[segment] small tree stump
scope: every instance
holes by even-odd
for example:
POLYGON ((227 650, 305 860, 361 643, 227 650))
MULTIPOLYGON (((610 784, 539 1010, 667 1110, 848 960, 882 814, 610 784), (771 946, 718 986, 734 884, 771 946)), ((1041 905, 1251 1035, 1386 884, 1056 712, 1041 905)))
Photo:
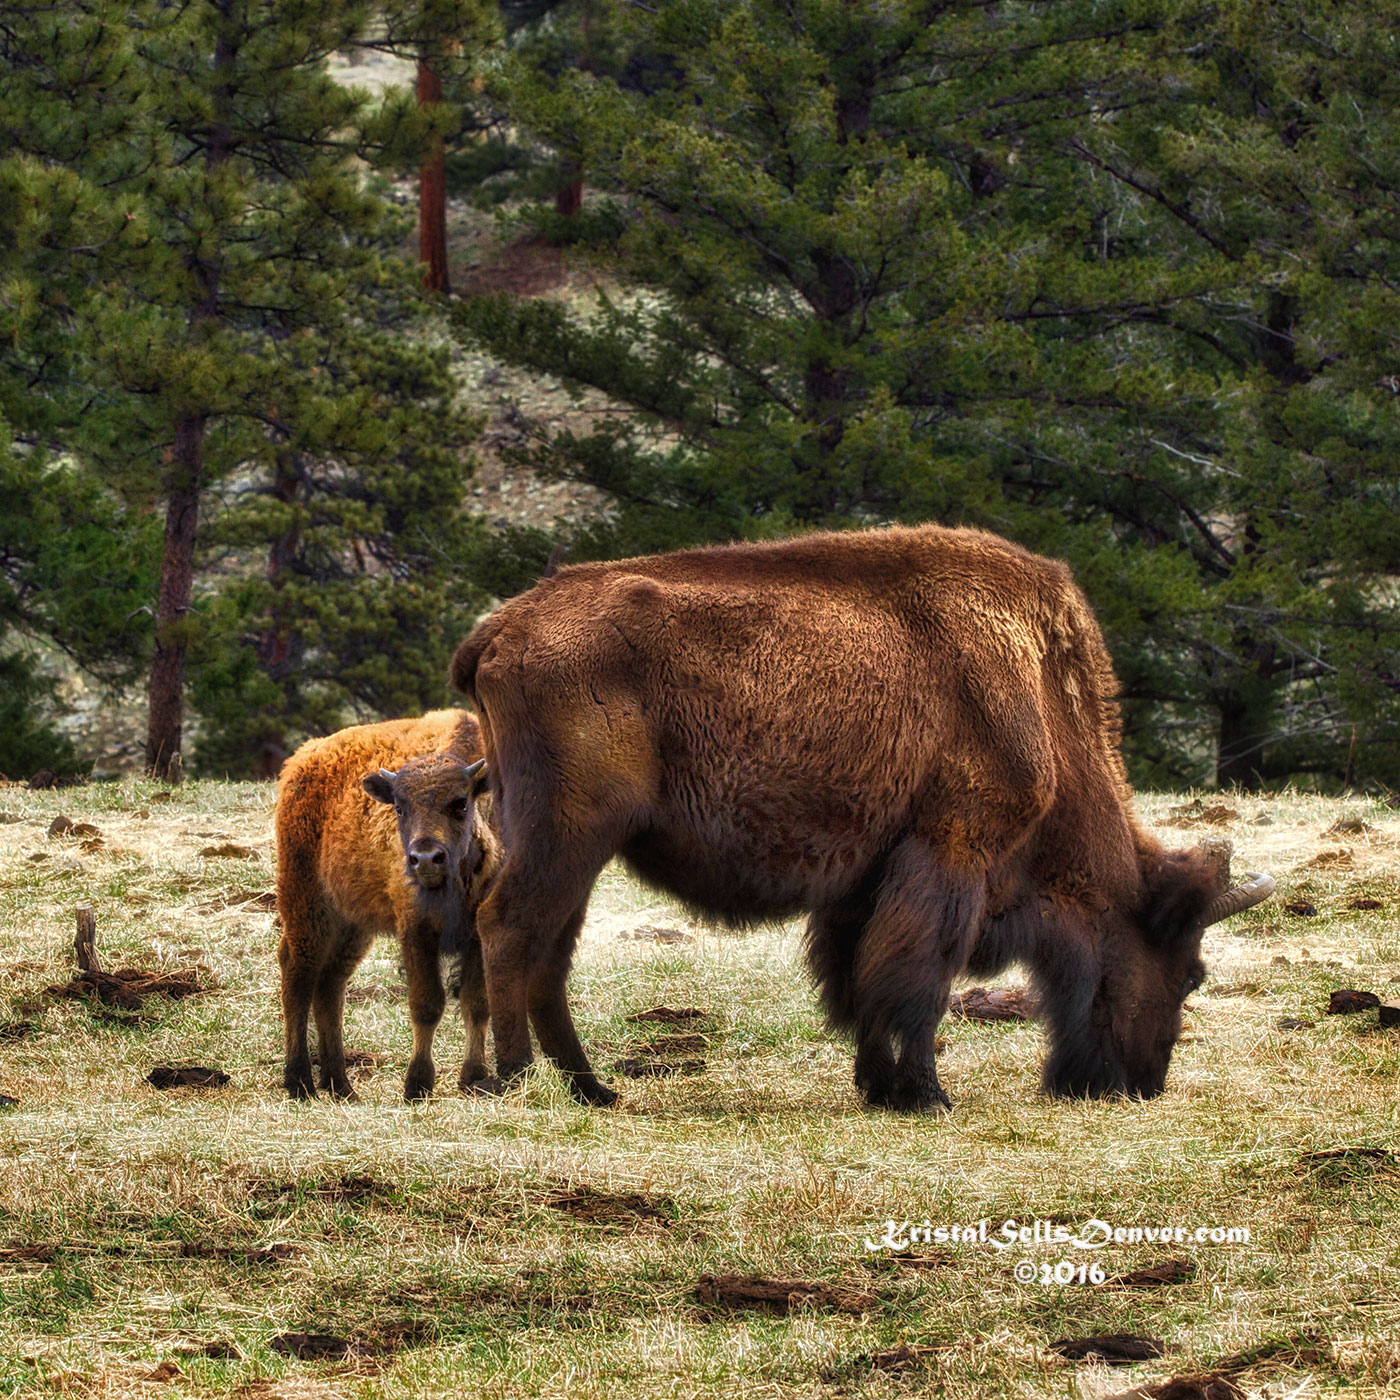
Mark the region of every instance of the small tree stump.
POLYGON ((79 905, 76 910, 76 931, 74 941, 75 952, 79 969, 84 972, 99 973, 104 971, 96 950, 97 934, 95 912, 91 905, 79 905))
POLYGON ((1217 887, 1222 892, 1229 889, 1231 885, 1231 864, 1233 852, 1233 846, 1230 840, 1219 837, 1203 837, 1199 843, 1202 855, 1207 865, 1215 871, 1217 887))

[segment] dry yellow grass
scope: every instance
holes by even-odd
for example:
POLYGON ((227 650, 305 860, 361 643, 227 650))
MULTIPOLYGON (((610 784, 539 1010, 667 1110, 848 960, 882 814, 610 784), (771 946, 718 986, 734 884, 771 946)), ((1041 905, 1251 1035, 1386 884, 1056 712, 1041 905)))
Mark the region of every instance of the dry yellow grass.
MULTIPOLYGON (((1328 991, 1347 985, 1400 996, 1399 816, 1376 803, 1295 796, 1224 799, 1237 862, 1278 876, 1280 897, 1207 935, 1211 978, 1192 1002, 1165 1096, 1149 1104, 1046 1102, 1036 1090, 1042 1047, 1036 1028, 948 1022, 943 1078, 957 1104, 949 1118, 913 1120, 862 1111, 850 1082, 850 1052, 821 1029, 794 926, 739 936, 708 931, 614 870, 603 877, 571 985, 582 1036, 624 1102, 608 1113, 576 1107, 547 1070, 504 1101, 465 1100, 451 1091, 412 1109, 399 1098, 410 1038, 391 947, 382 945, 353 981, 347 1043, 382 1057, 354 1106, 288 1104, 282 1094, 273 917, 247 898, 271 888, 270 788, 192 783, 162 802, 151 784, 128 783, 55 793, 0 790, 0 1084, 20 1105, 0 1116, 0 1393, 281 1396, 479 1395, 662 1396, 1096 1396, 1237 1359, 1233 1378, 1243 1395, 1391 1395, 1400 1383, 1397 1210, 1400 1205, 1400 1032, 1379 1032, 1375 1015, 1324 1017, 1328 991), (1248 1244, 1123 1244, 1085 1255, 1064 1246, 945 1246, 935 1267, 892 1265, 863 1245, 889 1219, 934 1225, 1009 1219, 1248 1227, 1248 1244), (220 990, 176 1003, 152 1001, 132 1024, 39 993, 71 975, 73 908, 93 903, 108 964, 208 965, 220 990), (815 1281, 870 1298, 862 1312, 812 1304, 785 1317, 706 1306, 696 1297, 699 1278, 727 1273, 815 1281), (1098 1261, 1110 1275, 1184 1254, 1195 1271, 1180 1284, 1111 1289, 1017 1281, 1016 1262, 1098 1261), (1049 1343, 1091 1333, 1143 1333, 1163 1341, 1165 1356, 1121 1369, 1059 1358, 1049 1343), (217 1065, 233 1077, 226 1090, 155 1092, 144 1077, 159 1062, 217 1065), (273 1348, 273 1338, 290 1332, 334 1334, 352 1344, 340 1358, 302 1361, 273 1348), (689 1036, 672 1058, 705 1064, 699 1073, 624 1079, 621 1061, 665 1058, 667 1037, 689 1036), (704 1009, 707 1019, 675 1028, 626 1018, 656 1004, 704 1009), (59 812, 100 828, 101 849, 45 833, 59 812), (249 848, 247 857, 199 854, 227 844, 249 848), (1312 902, 1315 918, 1285 913, 1292 900, 1312 902), (1311 1157, 1351 1146, 1379 1153, 1311 1157)), ((1180 845, 1193 840, 1190 798, 1144 798, 1143 811, 1180 845)), ((439 1041, 439 1064, 452 1064, 462 1037, 454 1026, 439 1041)))

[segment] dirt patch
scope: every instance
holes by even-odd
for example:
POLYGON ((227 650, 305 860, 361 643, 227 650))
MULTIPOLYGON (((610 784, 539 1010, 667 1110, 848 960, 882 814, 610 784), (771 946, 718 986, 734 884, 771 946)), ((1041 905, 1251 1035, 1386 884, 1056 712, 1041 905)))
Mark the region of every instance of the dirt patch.
POLYGON ((1383 901, 1374 898, 1362 897, 1351 900, 1346 907, 1354 911, 1371 911, 1380 909, 1384 907, 1383 901))
MULTIPOLYGON (((842 1369, 856 1372, 874 1370, 895 1374, 904 1374, 915 1370, 937 1353, 948 1349, 947 1344, 916 1344, 904 1343, 892 1348, 869 1354, 858 1355, 842 1369)), ((827 1379, 838 1379, 835 1370, 828 1372, 827 1379)))
POLYGON ((0 1043, 17 1042, 31 1038, 37 1033, 37 1026, 35 1022, 29 1020, 21 1019, 0 1024, 0 1043))
POLYGON ((696 941, 694 935, 678 929, 667 927, 645 925, 630 931, 625 931, 618 935, 620 941, 649 942, 663 944, 688 944, 696 941))
POLYGON ((1205 804, 1199 798, 1190 803, 1168 809, 1168 820, 1163 824, 1184 829, 1200 826, 1223 826, 1239 820, 1240 812, 1224 804, 1205 804))
POLYGON ((1154 1287, 1184 1283, 1194 1276, 1196 1269, 1194 1261, 1186 1257, 1174 1257, 1159 1264, 1125 1272, 1108 1278, 1100 1287, 1104 1289, 1154 1287))
POLYGON ((703 1074, 708 1066, 703 1058, 679 1061, 630 1057, 617 1061, 616 1071, 627 1078, 636 1079, 703 1074))
POLYGON ((1284 907, 1286 912, 1296 917, 1310 918, 1316 916, 1318 911, 1314 905, 1307 901, 1300 900, 1287 903, 1284 907))
POLYGON ((214 1339, 205 1340, 189 1339, 178 1343, 172 1350, 180 1355, 220 1360, 243 1360, 244 1354, 237 1345, 229 1341, 214 1339))
POLYGON ((1352 869, 1354 865, 1353 853, 1348 849, 1323 850, 1304 862, 1302 868, 1307 869, 1352 869))
POLYGON ((356 1343, 351 1339, 329 1334, 301 1332, 285 1332, 272 1337, 270 1345, 274 1351, 303 1361, 336 1360, 345 1359, 356 1347, 356 1343))
POLYGON ((1105 1400, 1241 1400, 1245 1393, 1232 1379, 1221 1373, 1202 1373, 1171 1378, 1165 1381, 1138 1386, 1105 1398, 1105 1400))
POLYGON ((256 891, 245 889, 240 889, 217 898, 199 907, 197 912, 204 914, 215 913, 234 908, 245 911, 275 912, 277 907, 277 897, 275 891, 256 891))
POLYGON ((560 1191, 544 1200, 546 1205, 584 1223, 608 1227, 633 1226, 643 1223, 669 1225, 679 1218, 679 1211, 672 1198, 641 1193, 611 1193, 586 1185, 582 1185, 560 1191))
POLYGON ((177 971, 125 968, 109 973, 101 971, 83 971, 76 974, 68 983, 46 987, 41 995, 57 999, 75 998, 99 1002, 105 1006, 131 1012, 141 1011, 146 998, 156 996, 177 1000, 210 993, 219 988, 211 970, 202 963, 177 971))
POLYGON ((160 1091, 183 1087, 208 1088, 216 1089, 226 1087, 231 1081, 231 1077, 223 1070, 202 1066, 177 1066, 157 1065, 146 1077, 146 1081, 160 1091))
POLYGON ((202 857, 210 859, 260 859, 260 852, 250 847, 231 842, 225 842, 201 848, 198 854, 202 857))
POLYGON ((1164 1343, 1159 1339, 1136 1334, 1100 1334, 1076 1338, 1062 1338, 1050 1343, 1050 1350, 1072 1360, 1092 1359, 1115 1365, 1122 1365, 1161 1357, 1164 1353, 1164 1343))
POLYGON ((250 1184, 250 1195, 256 1199, 277 1200, 298 1196, 308 1196, 320 1200, 361 1202, 397 1194, 399 1188, 392 1183, 381 1181, 368 1175, 357 1174, 341 1176, 333 1179, 290 1181, 264 1180, 254 1179, 250 1184))
POLYGON ((462 296, 504 292, 517 296, 537 296, 562 285, 568 280, 568 272, 561 248, 539 237, 531 237, 505 245, 455 276, 462 296))
POLYGON ((664 1006, 659 1006, 646 1011, 632 1014, 626 1018, 629 1023, 641 1023, 654 1022, 673 1025, 689 1025, 710 1019, 710 1012, 696 1008, 672 1008, 664 1006))
POLYGON ((290 1243, 279 1243, 262 1247, 212 1245, 201 1241, 187 1241, 181 1246, 181 1257, 215 1260, 256 1265, 267 1265, 285 1262, 303 1257, 305 1253, 304 1247, 290 1243))
POLYGON ((994 988, 974 987, 949 997, 948 1013, 963 1018, 994 1022, 1033 1020, 1037 1014, 1036 1002, 1027 989, 1022 987, 994 988))
POLYGON ((59 1248, 56 1244, 46 1243, 31 1243, 22 1245, 0 1246, 0 1265, 13 1263, 50 1264, 57 1256, 59 1248))
POLYGON ((726 1275, 716 1276, 705 1275, 697 1281, 696 1297, 709 1313, 720 1315, 736 1311, 755 1310, 783 1316, 805 1309, 828 1310, 857 1315, 870 1311, 879 1303, 875 1295, 850 1288, 811 1281, 771 1279, 757 1276, 726 1275))
POLYGON ((84 821, 76 822, 65 815, 58 815, 53 820, 47 830, 49 838, 64 837, 75 839, 87 838, 92 839, 100 839, 103 835, 96 825, 84 821))

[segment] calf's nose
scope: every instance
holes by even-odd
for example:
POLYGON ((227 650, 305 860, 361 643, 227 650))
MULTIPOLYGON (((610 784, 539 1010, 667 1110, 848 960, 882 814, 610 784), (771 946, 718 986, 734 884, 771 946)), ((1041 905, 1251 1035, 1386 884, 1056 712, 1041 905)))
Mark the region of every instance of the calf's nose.
POLYGON ((408 852, 408 861, 410 869, 417 873, 430 873, 445 869, 447 856, 446 848, 441 842, 427 839, 419 839, 412 843, 408 852))

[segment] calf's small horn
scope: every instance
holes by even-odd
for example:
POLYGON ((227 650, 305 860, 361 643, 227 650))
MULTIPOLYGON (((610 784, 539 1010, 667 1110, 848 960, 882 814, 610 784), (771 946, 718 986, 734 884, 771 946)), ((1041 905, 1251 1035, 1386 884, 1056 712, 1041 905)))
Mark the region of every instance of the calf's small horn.
POLYGON ((380 767, 379 774, 383 779, 392 784, 397 779, 397 773, 380 767))
POLYGON ((1208 926, 1252 907, 1266 900, 1275 891, 1276 883, 1268 874, 1248 871, 1245 881, 1220 894, 1210 902, 1205 911, 1204 924, 1208 926))

